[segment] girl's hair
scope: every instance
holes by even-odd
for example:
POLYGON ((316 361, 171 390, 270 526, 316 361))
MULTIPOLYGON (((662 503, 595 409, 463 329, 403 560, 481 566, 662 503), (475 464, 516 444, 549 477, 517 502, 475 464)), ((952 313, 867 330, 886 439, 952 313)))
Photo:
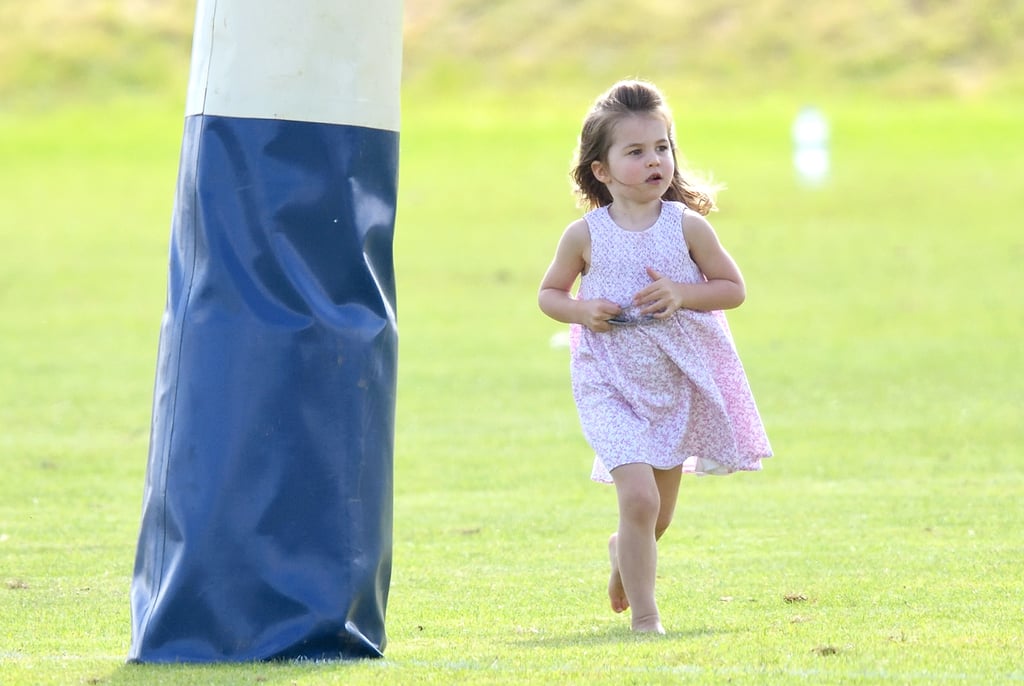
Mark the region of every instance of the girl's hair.
MULTIPOLYGON (((625 117, 637 115, 652 115, 662 118, 667 126, 669 141, 676 164, 671 185, 662 196, 664 200, 681 202, 703 216, 716 209, 713 193, 718 189, 701 180, 694 183, 685 179, 679 165, 671 113, 659 90, 650 83, 634 80, 624 80, 615 84, 597 99, 584 120, 571 172, 571 180, 580 206, 591 209, 611 204, 612 198, 606 186, 595 177, 592 171, 592 163, 596 161, 606 162, 615 125, 625 117)), ((687 176, 693 173, 686 170, 687 176)))

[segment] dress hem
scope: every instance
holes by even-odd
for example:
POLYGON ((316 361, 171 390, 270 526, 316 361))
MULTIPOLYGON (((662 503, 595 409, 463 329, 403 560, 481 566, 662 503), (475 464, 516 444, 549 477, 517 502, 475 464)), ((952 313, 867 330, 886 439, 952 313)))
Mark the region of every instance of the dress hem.
MULTIPOLYGON (((757 462, 751 462, 748 466, 732 467, 711 458, 704 458, 696 456, 690 456, 681 463, 664 467, 650 465, 654 470, 665 471, 682 466, 682 473, 697 476, 726 476, 739 472, 757 472, 763 469, 762 460, 772 456, 768 455, 755 458, 757 462)), ((609 474, 619 467, 631 464, 650 464, 641 460, 621 463, 609 470, 600 462, 600 458, 595 458, 596 463, 591 475, 591 480, 598 483, 611 484, 615 483, 609 474), (600 472, 598 469, 598 463, 602 468, 600 472)))

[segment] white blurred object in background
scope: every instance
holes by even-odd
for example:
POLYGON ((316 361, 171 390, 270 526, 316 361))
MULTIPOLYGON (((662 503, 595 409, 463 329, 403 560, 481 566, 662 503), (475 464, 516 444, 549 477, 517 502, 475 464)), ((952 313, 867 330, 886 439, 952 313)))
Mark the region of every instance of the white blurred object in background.
POLYGON ((800 181, 809 186, 818 186, 828 177, 830 165, 828 145, 829 141, 829 125, 824 115, 819 109, 809 106, 804 106, 794 120, 792 127, 792 135, 794 147, 793 158, 794 167, 800 181))

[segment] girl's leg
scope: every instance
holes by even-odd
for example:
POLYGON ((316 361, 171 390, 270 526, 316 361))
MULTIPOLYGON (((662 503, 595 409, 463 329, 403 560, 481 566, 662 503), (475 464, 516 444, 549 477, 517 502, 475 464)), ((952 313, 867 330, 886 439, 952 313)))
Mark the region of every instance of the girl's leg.
MULTIPOLYGON (((653 470, 655 482, 659 493, 659 509, 654 532, 656 540, 660 539, 672 520, 677 501, 681 475, 681 467, 668 470, 653 470)), ((610 600, 613 611, 619 613, 629 608, 629 601, 623 585, 621 575, 619 571, 617 533, 613 533, 609 540, 609 555, 611 563, 611 573, 608 590, 610 600)))
POLYGON ((656 540, 659 540, 672 521, 678 497, 682 470, 682 466, 666 470, 654 470, 655 479, 659 493, 660 506, 655 531, 656 540))
POLYGON ((609 555, 611 566, 611 572, 608 587, 608 593, 612 610, 618 614, 629 608, 629 602, 622 584, 622 580, 619 570, 617 541, 619 533, 615 532, 610 535, 608 545, 609 555))
POLYGON ((614 577, 618 573, 623 591, 632 609, 632 628, 636 631, 664 633, 654 596, 657 556, 655 533, 660 507, 660 494, 653 468, 644 464, 631 464, 616 468, 612 473, 619 503, 619 525, 617 533, 609 545, 613 560, 612 580, 609 585, 609 593, 615 610, 614 577))

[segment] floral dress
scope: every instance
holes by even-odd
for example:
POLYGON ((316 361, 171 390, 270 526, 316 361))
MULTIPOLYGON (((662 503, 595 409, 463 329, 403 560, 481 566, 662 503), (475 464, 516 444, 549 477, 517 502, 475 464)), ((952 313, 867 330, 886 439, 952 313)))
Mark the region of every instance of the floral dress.
POLYGON ((651 267, 676 282, 699 283, 705 278, 690 256, 682 229, 683 214, 690 210, 678 202, 663 202, 659 220, 645 231, 629 231, 617 226, 605 206, 585 214, 591 238, 591 266, 581 279, 578 299, 606 298, 625 307, 624 314, 610 332, 596 333, 580 325, 572 325, 570 341, 572 388, 584 435, 596 455, 592 475, 595 481, 611 483, 611 471, 624 464, 645 463, 659 470, 681 466, 686 473, 719 475, 761 469, 761 460, 773 454, 723 312, 680 309, 664 321, 641 317, 630 305, 633 295, 651 283, 645 267, 651 267))

